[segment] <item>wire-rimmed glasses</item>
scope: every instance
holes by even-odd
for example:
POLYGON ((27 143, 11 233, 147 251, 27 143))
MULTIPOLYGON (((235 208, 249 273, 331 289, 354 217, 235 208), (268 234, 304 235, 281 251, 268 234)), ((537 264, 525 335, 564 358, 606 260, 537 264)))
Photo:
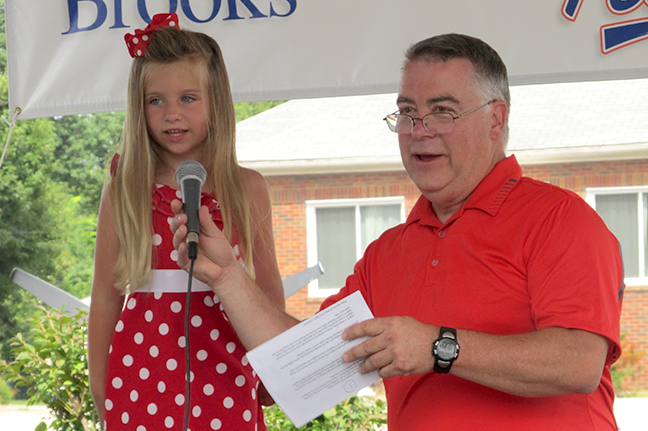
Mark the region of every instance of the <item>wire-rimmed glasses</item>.
POLYGON ((498 99, 494 99, 490 101, 470 110, 464 112, 458 115, 454 115, 448 112, 432 112, 420 118, 415 118, 406 114, 401 114, 397 111, 388 115, 384 119, 392 132, 406 134, 412 133, 416 120, 420 120, 428 133, 437 134, 445 134, 449 133, 453 130, 456 120, 489 105, 498 99))

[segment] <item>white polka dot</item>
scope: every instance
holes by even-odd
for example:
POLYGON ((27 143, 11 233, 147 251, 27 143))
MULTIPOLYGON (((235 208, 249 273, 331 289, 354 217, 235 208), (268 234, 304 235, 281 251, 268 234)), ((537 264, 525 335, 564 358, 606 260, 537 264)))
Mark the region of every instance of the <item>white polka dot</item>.
POLYGON ((209 307, 212 307, 214 304, 213 300, 210 296, 206 296, 204 300, 205 305, 209 307))
POLYGON ((170 259, 175 262, 177 262, 178 258, 178 254, 177 250, 174 249, 170 254, 170 259))
POLYGON ((245 354, 241 360, 241 364, 244 366, 247 366, 249 362, 247 357, 245 354))
POLYGON ((142 344, 142 343, 144 339, 143 334, 140 332, 139 332, 135 334, 134 338, 134 342, 139 345, 142 344))
POLYGON ((243 419, 247 422, 251 421, 252 415, 250 411, 251 410, 245 410, 245 412, 243 414, 243 419))
POLYGON ((199 316, 197 315, 192 317, 191 322, 192 326, 197 327, 201 326, 202 322, 202 318, 199 316))
POLYGON ((154 293, 154 299, 158 300, 162 298, 162 292, 157 291, 155 292, 154 293))
POLYGON ((253 400, 256 400, 256 389, 254 388, 252 388, 251 392, 251 396, 253 400))
MULTIPOLYGON (((194 373, 192 370, 190 373, 190 381, 193 382, 194 378, 194 373)), ((185 377, 185 379, 184 379, 186 383, 186 372, 184 375, 185 377)))
POLYGON ((123 382, 121 378, 117 377, 115 377, 112 381, 112 385, 115 389, 119 389, 123 386, 123 382))
POLYGON ((222 424, 220 420, 218 419, 213 419, 210 423, 212 430, 218 430, 221 428, 222 424))
POLYGON ((178 199, 182 199, 182 194, 181 190, 176 190, 176 196, 178 199))
POLYGON ((146 41, 149 38, 148 35, 146 35, 146 34, 142 36, 142 40, 146 41))
POLYGON ((145 427, 142 425, 141 425, 137 427, 136 431, 147 431, 145 427))
POLYGON ((159 350, 157 346, 153 345, 149 350, 149 354, 153 357, 155 358, 156 357, 159 355, 159 350))
POLYGON ((212 395, 214 393, 214 389, 213 385, 209 384, 208 384, 203 387, 203 393, 208 396, 212 395))
POLYGON ((146 368, 141 368, 139 372, 139 375, 142 380, 146 380, 150 377, 150 373, 148 369, 146 368))
POLYGON ((219 303, 220 301, 220 300, 217 295, 214 295, 213 298, 214 303, 219 303))
POLYGON ((154 246, 158 246, 162 243, 162 239, 161 235, 157 234, 154 234, 152 238, 152 242, 154 246))
POLYGON ((120 319, 115 326, 115 331, 117 332, 121 332, 124 328, 124 324, 120 319))
POLYGON ((123 424, 127 424, 129 421, 129 416, 127 412, 124 412, 121 416, 121 420, 123 424))
POLYGON ((123 364, 128 367, 132 366, 133 362, 133 357, 130 355, 125 355, 122 360, 123 364))
POLYGON ((233 353, 236 347, 236 344, 233 342, 231 342, 226 345, 226 349, 228 352, 229 353, 233 353))
POLYGON ((109 348, 109 353, 112 353, 113 348, 112 345, 112 343, 109 348))
POLYGON ((112 410, 113 406, 113 402, 109 399, 106 399, 104 403, 105 409, 108 411, 112 410))
POLYGON ((234 403, 233 399, 230 397, 226 397, 223 401, 223 405, 225 408, 230 409, 233 407, 234 403))
POLYGON ((135 298, 130 298, 127 303, 127 308, 131 310, 135 308, 137 302, 135 298))
POLYGON ((168 217, 167 219, 167 223, 170 225, 172 223, 173 219, 173 217, 168 217))
POLYGON ((177 343, 180 348, 184 348, 186 347, 186 343, 185 336, 180 336, 177 343))
POLYGON ((170 307, 172 312, 177 313, 181 312, 182 310, 182 304, 179 302, 178 301, 174 301, 171 305, 170 307))
POLYGON ((147 407, 147 411, 150 415, 154 415, 156 414, 158 409, 156 404, 152 403, 150 403, 147 407))
POLYGON ((219 331, 217 329, 213 329, 210 333, 210 338, 215 341, 216 340, 218 339, 219 335, 219 331))
POLYGON ((184 404, 185 400, 184 396, 181 394, 177 394, 175 398, 175 402, 178 406, 182 406, 184 404))
POLYGON ((164 323, 160 324, 158 329, 160 334, 162 335, 166 335, 169 331, 169 327, 168 324, 164 323))
POLYGON ((153 312, 150 310, 149 310, 145 312, 145 319, 147 322, 151 322, 153 318, 153 312))
POLYGON ((168 416, 167 416, 164 421, 166 428, 172 428, 174 425, 174 421, 172 417, 168 416))
POLYGON ((205 350, 201 350, 199 351, 198 351, 196 356, 198 360, 202 361, 206 360, 208 355, 206 351, 205 350))
POLYGON ((130 398, 132 402, 136 402, 138 400, 139 396, 138 392, 136 390, 132 390, 130 394, 130 398))
POLYGON ((201 415, 202 412, 200 407, 198 406, 194 406, 192 410, 192 415, 197 418, 201 415))
POLYGON ((216 371, 220 374, 224 374, 227 370, 227 365, 224 363, 219 363, 216 367, 216 371))
POLYGON ((157 387, 157 388, 160 393, 164 393, 166 390, 166 385, 163 381, 159 381, 157 387))
POLYGON ((139 42, 139 38, 135 37, 133 37, 132 42, 133 44, 137 45, 139 42))
POLYGON ((235 382, 236 386, 241 387, 245 384, 246 380, 244 376, 242 375, 238 375, 240 376, 236 377, 235 382))
POLYGON ((166 364, 167 369, 170 371, 174 371, 177 367, 177 361, 174 359, 169 359, 166 364))

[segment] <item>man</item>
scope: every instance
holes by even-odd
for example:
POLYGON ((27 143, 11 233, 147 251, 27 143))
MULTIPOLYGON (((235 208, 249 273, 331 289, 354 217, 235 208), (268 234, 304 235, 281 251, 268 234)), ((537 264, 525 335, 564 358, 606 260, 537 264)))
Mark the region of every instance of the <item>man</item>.
MULTIPOLYGON (((612 408, 614 396, 609 367, 620 355, 619 324, 623 285, 623 274, 618 242, 593 210, 576 194, 524 177, 514 156, 505 158, 510 100, 506 68, 497 53, 482 41, 468 36, 449 34, 426 39, 407 50, 397 101, 398 111, 386 118, 390 129, 398 134, 403 164, 422 195, 404 224, 391 229, 370 245, 340 292, 324 302, 323 308, 359 289, 377 318, 354 325, 344 332, 344 338, 372 337, 343 355, 346 362, 366 357, 360 371, 378 370, 386 385, 389 430, 617 430, 612 408)), ((222 236, 201 212, 201 255, 196 262, 195 274, 215 290, 245 346, 251 349, 296 323, 294 319, 275 308, 238 266, 222 236)), ((186 216, 179 214, 172 223, 181 266, 188 268, 184 241, 186 216)))

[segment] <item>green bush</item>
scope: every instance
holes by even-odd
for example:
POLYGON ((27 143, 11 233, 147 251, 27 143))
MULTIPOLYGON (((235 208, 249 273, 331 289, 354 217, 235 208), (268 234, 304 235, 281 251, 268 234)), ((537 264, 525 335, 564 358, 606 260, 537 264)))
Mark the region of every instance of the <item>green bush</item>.
MULTIPOLYGON (((40 311, 33 317, 27 321, 30 328, 28 337, 19 333, 10 340, 11 352, 15 360, 11 362, 0 361, 0 371, 6 379, 16 387, 26 387, 29 395, 27 405, 41 403, 46 405, 54 419, 48 427, 53 430, 66 431, 91 431, 98 430, 96 413, 88 385, 86 330, 87 326, 87 313, 82 311, 73 316, 59 312, 49 312, 43 307, 39 307, 40 311)), ((36 429, 41 430, 46 429, 46 425, 42 422, 36 429)))
POLYGON ((620 338, 622 350, 621 356, 612 366, 610 370, 615 392, 617 396, 631 396, 634 391, 626 389, 626 386, 631 386, 634 381, 636 374, 642 371, 641 363, 647 352, 641 350, 637 344, 626 339, 627 334, 623 333, 620 338))
POLYGON ((7 384, 1 377, 0 379, 0 404, 8 404, 13 398, 13 394, 11 389, 7 384))
POLYGON ((302 427, 298 428, 294 426, 279 407, 275 404, 269 407, 264 407, 265 422, 269 431, 322 431, 339 430, 372 431, 386 429, 386 404, 383 400, 364 397, 353 396, 302 427))

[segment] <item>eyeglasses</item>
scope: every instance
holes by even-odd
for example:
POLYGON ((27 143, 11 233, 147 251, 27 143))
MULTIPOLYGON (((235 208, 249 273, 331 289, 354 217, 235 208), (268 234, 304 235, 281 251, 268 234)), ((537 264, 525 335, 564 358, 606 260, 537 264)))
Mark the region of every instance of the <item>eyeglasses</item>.
POLYGON ((427 132, 434 134, 445 134, 449 133, 454 129, 455 121, 456 120, 489 105, 498 99, 494 99, 486 103, 475 108, 458 115, 454 115, 448 112, 433 112, 420 118, 415 118, 406 114, 401 114, 397 111, 388 115, 384 118, 390 130, 395 133, 406 134, 412 133, 416 120, 420 120, 427 132))

